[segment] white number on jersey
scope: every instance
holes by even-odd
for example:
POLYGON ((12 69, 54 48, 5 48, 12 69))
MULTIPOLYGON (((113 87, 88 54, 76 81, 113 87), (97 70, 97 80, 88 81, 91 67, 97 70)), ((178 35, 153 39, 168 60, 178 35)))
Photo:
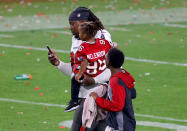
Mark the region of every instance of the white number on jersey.
POLYGON ((89 62, 87 68, 86 72, 91 75, 94 75, 98 73, 98 70, 103 71, 106 67, 106 60, 105 59, 103 60, 98 59, 98 61, 95 61, 93 65, 89 65, 91 64, 89 62))

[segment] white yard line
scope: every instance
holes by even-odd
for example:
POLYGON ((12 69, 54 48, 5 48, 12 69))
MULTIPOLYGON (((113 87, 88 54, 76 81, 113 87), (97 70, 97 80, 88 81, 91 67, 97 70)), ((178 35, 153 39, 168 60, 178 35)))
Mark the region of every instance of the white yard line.
POLYGON ((67 31, 46 31, 49 32, 53 32, 61 34, 70 35, 72 35, 72 33, 67 31))
MULTIPOLYGON (((6 102, 19 103, 27 104, 32 105, 48 106, 57 107, 64 108, 67 106, 65 105, 56 104, 46 103, 36 102, 28 101, 20 100, 5 98, 0 98, 0 101, 6 102)), ((185 122, 187 122, 187 120, 182 120, 173 118, 165 117, 156 116, 150 115, 138 114, 134 114, 137 116, 146 117, 148 118, 159 119, 172 121, 185 122)))
POLYGON ((0 34, 0 37, 3 38, 13 38, 15 36, 3 34, 0 34))
POLYGON ((171 24, 165 23, 164 26, 172 27, 183 28, 187 28, 187 25, 175 24, 171 24))
MULTIPOLYGON (((47 48, 42 48, 32 47, 26 46, 16 45, 2 44, 0 42, 0 47, 4 47, 15 48, 26 49, 35 50, 44 51, 48 51, 47 48)), ((69 51, 61 50, 57 49, 53 49, 55 50, 55 52, 65 53, 69 53, 69 51)))
MULTIPOLYGON (((165 64, 177 66, 185 66, 186 68, 187 64, 187 63, 180 63, 174 62, 160 61, 153 60, 143 59, 139 59, 131 57, 126 57, 126 60, 135 61, 149 63, 161 64, 165 64)), ((7 47, 14 48, 29 49, 43 51, 47 51, 47 49, 45 48, 29 47, 27 46, 16 45, 2 44, 0 42, 0 47, 7 47)), ((53 49, 57 52, 64 53, 69 53, 69 51, 62 50, 58 49, 53 49)))
MULTIPOLYGON (((187 131, 187 126, 179 125, 171 123, 162 123, 158 122, 144 121, 136 121, 136 124, 140 126, 156 127, 160 128, 173 129, 177 131, 187 131)), ((69 128, 71 128, 72 124, 73 121, 71 120, 67 121, 64 121, 59 123, 59 126, 63 126, 69 128)))
POLYGON ((179 125, 171 123, 162 123, 158 122, 144 121, 137 121, 137 123, 135 124, 142 126, 156 127, 169 129, 173 129, 177 131, 187 131, 187 126, 179 125))
POLYGON ((110 26, 109 30, 114 31, 132 31, 129 29, 123 28, 111 27, 110 26))
POLYGON ((158 119, 168 120, 173 121, 183 122, 187 122, 187 120, 183 120, 171 118, 167 117, 163 117, 150 115, 139 114, 135 114, 136 116, 143 117, 151 118, 158 119))
POLYGON ((46 103, 36 102, 28 101, 20 100, 5 98, 0 98, 0 101, 10 102, 15 103, 20 103, 34 105, 46 106, 59 107, 64 108, 67 106, 65 105, 54 104, 46 103))
POLYGON ((126 57, 126 60, 136 61, 148 63, 162 64, 166 64, 178 66, 187 66, 187 63, 178 63, 174 62, 160 61, 153 60, 143 59, 139 59, 131 57, 126 57))

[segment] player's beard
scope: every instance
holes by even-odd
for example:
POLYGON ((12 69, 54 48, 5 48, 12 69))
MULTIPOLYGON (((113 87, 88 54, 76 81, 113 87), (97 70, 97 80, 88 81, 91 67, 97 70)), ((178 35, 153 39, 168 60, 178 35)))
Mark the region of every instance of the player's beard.
POLYGON ((79 34, 74 32, 75 31, 71 30, 72 34, 72 36, 73 34, 76 39, 80 39, 79 36, 79 34))

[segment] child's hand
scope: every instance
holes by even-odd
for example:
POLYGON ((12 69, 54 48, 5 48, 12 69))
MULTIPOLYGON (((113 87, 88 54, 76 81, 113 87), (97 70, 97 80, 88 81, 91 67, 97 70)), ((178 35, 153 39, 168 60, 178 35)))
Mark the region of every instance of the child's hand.
POLYGON ((91 92, 90 95, 91 96, 95 99, 98 97, 99 97, 97 93, 93 92, 91 92))
POLYGON ((82 75, 83 74, 78 73, 77 75, 76 73, 75 80, 79 82, 82 75))

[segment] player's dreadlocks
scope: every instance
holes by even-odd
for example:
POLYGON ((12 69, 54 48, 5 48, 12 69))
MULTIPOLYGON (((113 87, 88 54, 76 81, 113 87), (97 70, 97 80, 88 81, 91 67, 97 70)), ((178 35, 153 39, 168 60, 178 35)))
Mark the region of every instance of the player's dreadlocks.
POLYGON ((77 8, 71 13, 69 17, 69 21, 84 20, 92 22, 95 22, 96 25, 98 30, 103 29, 104 29, 104 26, 103 25, 97 16, 95 16, 93 12, 89 9, 85 7, 79 7, 77 8))
POLYGON ((90 9, 88 9, 90 14, 89 17, 88 21, 92 21, 95 22, 95 23, 98 28, 99 29, 97 30, 104 29, 104 27, 99 18, 96 16, 94 14, 90 9))

